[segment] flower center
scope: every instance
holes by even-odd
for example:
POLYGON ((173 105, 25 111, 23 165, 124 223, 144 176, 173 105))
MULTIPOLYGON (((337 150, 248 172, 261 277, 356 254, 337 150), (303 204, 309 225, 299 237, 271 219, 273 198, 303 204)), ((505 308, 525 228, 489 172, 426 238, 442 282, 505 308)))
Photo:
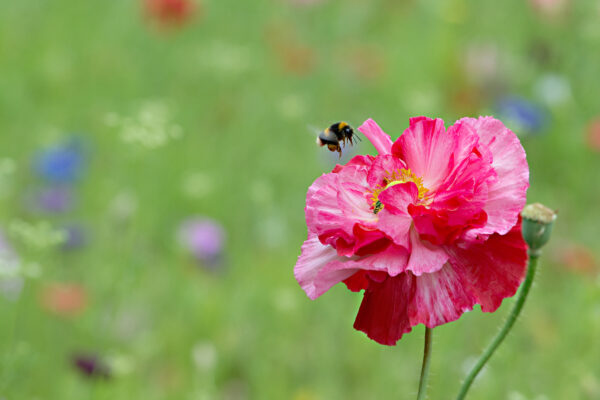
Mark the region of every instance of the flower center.
POLYGON ((413 182, 417 186, 418 192, 418 199, 423 200, 429 190, 423 186, 423 179, 417 176, 409 169, 399 169, 391 173, 387 172, 383 180, 383 184, 378 185, 372 189, 372 193, 371 200, 374 214, 377 214, 385 206, 379 201, 378 197, 380 193, 388 188, 398 184, 413 182))

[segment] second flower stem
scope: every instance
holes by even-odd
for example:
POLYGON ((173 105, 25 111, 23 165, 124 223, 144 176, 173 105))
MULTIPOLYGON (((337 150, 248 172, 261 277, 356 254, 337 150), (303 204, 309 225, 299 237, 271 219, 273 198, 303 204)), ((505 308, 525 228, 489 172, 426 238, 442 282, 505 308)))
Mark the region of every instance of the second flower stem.
POLYGON ((422 368, 420 378, 417 400, 422 400, 426 398, 425 395, 427 383, 429 367, 430 360, 431 356, 432 342, 432 329, 425 326, 424 354, 423 359, 422 368))
POLYGON ((535 276, 539 254, 538 252, 530 252, 529 263, 525 280, 518 295, 517 299, 504 325, 484 352, 467 376, 462 385, 457 400, 463 400, 476 377, 481 370, 505 338, 517 319, 521 311, 531 287, 535 276))

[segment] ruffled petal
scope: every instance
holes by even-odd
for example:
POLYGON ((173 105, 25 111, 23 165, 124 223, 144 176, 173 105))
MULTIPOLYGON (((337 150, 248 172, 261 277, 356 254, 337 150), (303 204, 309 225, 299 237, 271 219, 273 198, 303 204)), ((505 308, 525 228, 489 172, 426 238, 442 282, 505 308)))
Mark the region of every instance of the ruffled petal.
POLYGON ((516 222, 519 214, 526 202, 526 193, 529 186, 529 171, 525 152, 516 135, 501 122, 491 117, 480 117, 479 119, 465 118, 459 121, 471 126, 476 131, 480 138, 480 143, 491 151, 493 159, 492 166, 497 175, 497 179, 489 184, 487 201, 483 208, 488 216, 486 226, 471 231, 472 235, 497 233, 504 234, 508 232, 516 222))
POLYGON ((409 272, 403 273, 395 277, 389 277, 380 282, 370 279, 354 325, 355 329, 365 332, 367 336, 381 344, 394 345, 406 333, 410 332, 413 326, 422 323, 431 328, 458 319, 463 312, 471 310, 475 300, 473 296, 463 290, 463 281, 450 266, 447 265, 439 271, 418 277, 409 272))
POLYGON ((372 167, 374 161, 374 157, 359 156, 355 156, 344 168, 340 169, 337 173, 341 182, 350 182, 361 185, 366 187, 368 186, 367 179, 368 172, 372 167))
POLYGON ((294 274, 297 281, 311 299, 316 299, 337 283, 347 280, 359 271, 376 272, 386 276, 390 275, 394 276, 405 270, 408 257, 408 250, 397 246, 386 246, 386 250, 379 250, 375 253, 364 257, 340 257, 337 250, 328 245, 323 245, 319 238, 310 233, 308 238, 303 244, 301 253, 294 269, 294 274))
POLYGON ((415 291, 414 276, 409 274, 401 274, 393 278, 389 277, 380 283, 369 279, 369 285, 365 292, 361 305, 354 323, 354 328, 367 334, 369 338, 381 344, 393 346, 406 333, 410 332, 412 328, 409 317, 408 304, 414 296, 415 291))
POLYGON ((367 198, 368 189, 360 184, 361 180, 366 182, 367 169, 354 165, 345 168, 337 173, 325 174, 318 178, 309 189, 307 195, 305 211, 306 220, 309 232, 315 233, 320 236, 324 235, 331 236, 343 235, 344 239, 351 242, 354 225, 360 223, 366 226, 374 226, 376 222, 376 216, 372 213, 370 204, 367 198))
POLYGON ((407 183, 399 184, 392 186, 380 193, 378 197, 383 206, 377 215, 379 218, 377 224, 377 228, 389 236, 398 245, 410 250, 409 231, 413 221, 408 211, 408 206, 418 199, 418 190, 416 185, 412 181, 407 183))
POLYGON ((343 228, 350 235, 353 223, 349 224, 338 204, 338 178, 337 174, 325 174, 316 179, 314 183, 310 186, 307 194, 305 211, 306 221, 309 232, 313 232, 320 234, 326 231, 343 228))
POLYGON ((421 238, 437 245, 449 244, 455 242, 468 228, 484 226, 487 219, 487 215, 481 208, 477 208, 477 202, 469 203, 467 200, 462 207, 443 208, 438 205, 436 207, 414 206, 409 206, 409 212, 413 219, 415 228, 418 232, 421 238))
POLYGON ((438 187, 432 207, 439 203, 447 208, 469 206, 465 200, 469 203, 477 202, 477 207, 471 206, 471 208, 482 208, 487 198, 487 185, 498 177, 492 166, 492 154, 486 146, 479 143, 479 138, 476 132, 467 123, 457 122, 448 129, 448 135, 456 137, 456 147, 451 156, 452 162, 452 170, 444 179, 443 183, 438 187))
POLYGON ((465 289, 473 293, 484 312, 493 312, 498 308, 504 298, 513 296, 523 280, 527 264, 527 245, 522 237, 521 228, 521 220, 519 216, 517 224, 505 235, 493 234, 484 243, 474 243, 467 247, 449 246, 445 248, 450 257, 448 262, 459 274, 463 276, 466 283, 465 289))
POLYGON ((395 276, 405 271, 409 256, 408 250, 403 247, 391 244, 383 250, 363 257, 353 257, 349 258, 345 257, 340 258, 344 265, 330 266, 330 268, 339 268, 361 270, 368 272, 373 280, 374 273, 380 273, 382 280, 388 276, 395 276))
POLYGON ((370 167, 375 159, 375 157, 368 155, 356 155, 349 161, 344 165, 336 164, 332 171, 333 173, 337 173, 341 171, 346 167, 351 166, 362 166, 368 168, 370 167))
POLYGON ((410 235, 411 251, 409 260, 406 269, 414 274, 418 276, 425 274, 425 275, 440 270, 445 264, 449 257, 444 248, 429 243, 420 239, 418 234, 415 229, 410 229, 410 235))
POLYGON ((392 146, 392 141, 389 136, 382 130, 374 120, 368 119, 357 129, 367 137, 367 138, 373 145, 376 149, 380 155, 390 154, 392 146))
POLYGON ((431 191, 435 191, 452 169, 452 155, 455 151, 457 140, 456 136, 446 132, 443 120, 423 117, 410 118, 410 125, 391 147, 393 156, 403 159, 414 174, 422 178, 424 186, 431 191))
POLYGON ((412 182, 408 182, 391 185, 380 193, 379 192, 378 199, 388 211, 395 214, 408 214, 408 205, 415 203, 418 199, 418 189, 416 184, 412 182))
POLYGON ((364 227, 359 224, 356 224, 353 229, 354 241, 354 245, 350 254, 350 255, 365 256, 375 254, 384 251, 392 242, 384 233, 376 229, 369 229, 364 227))
POLYGON ((387 183, 384 179, 390 178, 393 173, 402 169, 406 169, 407 167, 405 162, 398 158, 390 155, 386 155, 382 156, 378 156, 372 164, 367 177, 367 183, 370 188, 385 187, 387 183))
POLYGON ((407 249, 403 247, 395 245, 390 245, 387 249, 378 253, 352 261, 350 261, 350 266, 370 271, 380 271, 385 273, 386 275, 395 276, 405 271, 408 263, 409 253, 407 249))
POLYGON ((342 282, 347 286, 350 291, 357 292, 367 289, 369 282, 367 276, 367 270, 359 270, 351 276, 342 282))
MULTIPOLYGON (((391 244, 384 250, 383 250, 368 256, 360 257, 355 256, 350 258, 346 257, 340 257, 335 261, 328 263, 326 268, 323 268, 324 272, 345 269, 343 270, 354 271, 353 274, 344 280, 349 289, 353 291, 358 291, 366 288, 367 276, 371 279, 379 282, 384 280, 387 276, 397 276, 406 270, 409 254, 405 248, 391 244)), ((314 279, 318 279, 318 274, 314 279)))
POLYGON ((377 223, 377 228, 391 238, 396 245, 409 249, 410 248, 409 233, 412 223, 412 219, 410 215, 406 214, 394 214, 384 208, 378 214, 380 217, 377 223))
POLYGON ((351 182, 340 183, 340 189, 337 196, 337 203, 347 219, 357 222, 360 222, 367 226, 375 224, 377 220, 377 216, 372 212, 371 205, 368 200, 368 191, 361 185, 351 182))
POLYGON ((439 245, 451 243, 457 240, 467 230, 484 226, 487 220, 487 215, 483 209, 488 197, 488 183, 496 179, 496 175, 491 165, 492 158, 491 153, 479 144, 479 138, 474 130, 467 124, 459 122, 449 128, 446 134, 449 138, 454 138, 455 146, 449 155, 448 174, 442 178, 434 192, 428 196, 429 203, 425 206, 414 206, 409 210, 415 221, 415 226, 422 238, 439 245))
POLYGON ((309 234, 309 238, 304 243, 299 257, 294 269, 294 275, 296 279, 309 298, 315 299, 324 293, 337 283, 341 282, 354 274, 357 270, 340 268, 343 266, 342 258, 338 257, 336 250, 329 246, 323 245, 316 236, 309 234))
POLYGON ((472 310, 476 300, 472 293, 464 289, 466 285, 465 277, 461 275, 449 265, 445 264, 443 268, 436 272, 428 274, 424 274, 415 278, 416 287, 415 294, 409 307, 410 322, 412 326, 422 323, 428 327, 432 328, 456 320, 465 312, 472 310))

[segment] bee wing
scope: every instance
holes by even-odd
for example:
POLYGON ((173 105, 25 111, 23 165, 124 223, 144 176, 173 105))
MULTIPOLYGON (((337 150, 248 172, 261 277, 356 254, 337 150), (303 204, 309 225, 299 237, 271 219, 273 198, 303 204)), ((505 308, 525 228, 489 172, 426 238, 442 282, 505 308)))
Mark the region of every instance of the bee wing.
POLYGON ((307 133, 308 131, 312 136, 317 135, 321 133, 323 129, 320 129, 314 125, 308 124, 306 125, 307 129, 307 133))
POLYGON ((324 131, 320 129, 313 125, 307 125, 307 132, 309 132, 312 136, 314 139, 316 136, 316 144, 320 146, 322 146, 325 144, 321 141, 321 137, 324 131))
POLYGON ((312 136, 312 137, 314 141, 316 137, 316 144, 320 146, 322 145, 319 139, 319 137, 321 130, 319 130, 316 126, 308 124, 306 126, 306 133, 312 136))

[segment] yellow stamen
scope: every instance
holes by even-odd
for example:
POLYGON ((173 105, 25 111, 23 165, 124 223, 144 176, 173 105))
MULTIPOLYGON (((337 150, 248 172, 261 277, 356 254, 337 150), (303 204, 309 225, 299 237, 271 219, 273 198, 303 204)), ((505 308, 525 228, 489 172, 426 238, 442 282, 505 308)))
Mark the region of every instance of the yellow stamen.
POLYGON ((375 215, 383 208, 383 204, 378 199, 379 194, 384 190, 392 186, 403 183, 412 182, 417 186, 418 192, 418 199, 423 200, 429 190, 423 186, 423 179, 417 176, 409 169, 400 169, 390 173, 386 171, 386 174, 383 180, 383 185, 379 185, 372 189, 372 193, 371 200, 375 215))

